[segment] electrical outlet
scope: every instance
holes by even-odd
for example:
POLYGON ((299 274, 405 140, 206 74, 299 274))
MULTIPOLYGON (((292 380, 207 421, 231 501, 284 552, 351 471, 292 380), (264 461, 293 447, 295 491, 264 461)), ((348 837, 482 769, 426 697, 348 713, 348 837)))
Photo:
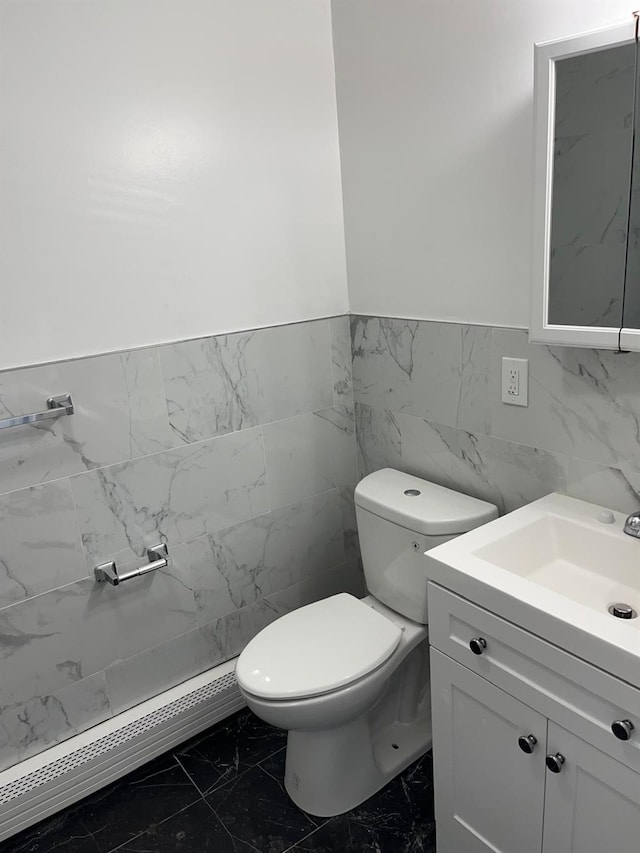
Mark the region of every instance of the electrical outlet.
POLYGON ((528 406, 528 359, 507 358, 502 357, 502 402, 511 405, 528 406))

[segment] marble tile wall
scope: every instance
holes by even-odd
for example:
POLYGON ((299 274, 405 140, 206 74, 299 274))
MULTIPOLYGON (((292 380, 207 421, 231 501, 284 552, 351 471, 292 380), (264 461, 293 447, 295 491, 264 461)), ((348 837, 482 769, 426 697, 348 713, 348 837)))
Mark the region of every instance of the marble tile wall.
POLYGON ((505 513, 554 490, 628 513, 640 506, 640 354, 529 345, 526 331, 446 323, 353 316, 352 321, 353 374, 359 477, 385 466, 395 467, 495 503, 505 513), (501 404, 501 358, 505 356, 529 359, 529 406, 525 408, 501 404))
POLYGON ((640 505, 640 355, 530 345, 521 330, 383 318, 355 317, 341 317, 0 374, 0 416, 32 410, 50 393, 72 392, 77 414, 51 424, 0 432, 0 768, 13 764, 238 653, 256 632, 287 610, 341 589, 362 592, 352 495, 355 482, 366 473, 390 465, 497 503, 503 513, 554 490, 629 512, 640 505), (168 569, 116 588, 95 585, 94 564, 113 557, 123 568, 143 561, 146 547, 166 540, 172 560, 168 569), (501 356, 529 358, 529 408, 508 407, 499 402, 501 356))
POLYGON ((254 634, 284 611, 343 589, 361 593, 362 581, 358 566, 352 494, 357 475, 349 322, 344 316, 3 373, 0 377, 0 417, 38 409, 49 394, 72 393, 77 414, 50 424, 0 431, 0 768, 4 768, 111 716, 238 653, 254 634), (144 561, 147 546, 167 541, 171 558, 170 567, 114 588, 94 583, 93 566, 113 557, 121 568, 144 561))

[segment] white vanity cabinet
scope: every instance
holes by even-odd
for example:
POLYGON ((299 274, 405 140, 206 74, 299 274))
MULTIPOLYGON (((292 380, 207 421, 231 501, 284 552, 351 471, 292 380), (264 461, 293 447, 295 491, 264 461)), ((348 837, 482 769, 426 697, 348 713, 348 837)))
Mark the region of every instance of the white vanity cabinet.
POLYGON ((640 691, 434 584, 429 587, 434 773, 438 853, 638 853, 640 849, 640 691), (632 724, 628 741, 616 738, 611 727, 614 721, 632 724))
POLYGON ((551 753, 561 749, 566 761, 562 773, 548 773, 546 778, 543 853, 559 853, 563 851, 579 853, 633 853, 640 850, 640 775, 550 721, 548 725, 547 748, 551 753))

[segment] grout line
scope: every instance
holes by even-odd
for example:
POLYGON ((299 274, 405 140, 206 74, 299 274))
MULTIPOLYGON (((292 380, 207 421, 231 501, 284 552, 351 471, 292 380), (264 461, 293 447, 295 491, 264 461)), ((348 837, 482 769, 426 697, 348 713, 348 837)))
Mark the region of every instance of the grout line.
POLYGON ((238 841, 245 846, 258 853, 262 852, 250 842, 233 835, 231 831, 220 817, 217 812, 211 804, 205 800, 206 804, 216 819, 223 830, 229 837, 234 845, 235 850, 235 842, 238 841))
MULTIPOLYGON (((75 810, 75 817, 79 820, 80 824, 87 834, 92 840, 96 849, 102 853, 101 848, 94 834, 89 829, 79 812, 79 807, 83 800, 79 800, 78 803, 59 812, 54 813, 50 818, 54 818, 64 814, 64 815, 68 814, 71 815, 75 810)), ((27 832, 37 826, 37 824, 24 831, 27 832)), ((10 837, 7 841, 11 841, 10 837)))
POLYGON ((278 754, 286 750, 286 745, 262 759, 253 766, 258 768, 279 784, 282 784, 282 779, 278 778, 261 765, 266 761, 278 754))
POLYGON ((323 823, 317 826, 311 831, 298 840, 292 845, 284 850, 283 853, 290 853, 290 851, 295 851, 298 845, 304 842, 317 832, 322 828, 335 819, 335 817, 330 817, 325 819, 323 823))
POLYGON ((191 775, 186 769, 175 752, 172 752, 173 757, 188 779, 197 791, 201 798, 206 801, 205 799, 205 795, 195 781, 191 775))

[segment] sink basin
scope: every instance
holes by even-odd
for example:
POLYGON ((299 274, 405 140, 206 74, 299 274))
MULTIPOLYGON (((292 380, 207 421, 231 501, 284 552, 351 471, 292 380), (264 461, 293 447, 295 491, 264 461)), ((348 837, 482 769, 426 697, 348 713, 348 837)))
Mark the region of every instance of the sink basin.
POLYGON ((640 687, 640 595, 640 541, 623 533, 625 515, 563 495, 552 494, 425 553, 428 578, 509 620, 640 687), (611 606, 618 603, 630 605, 635 618, 621 619, 611 614, 611 606))
MULTIPOLYGON (((626 535, 615 535, 620 531, 600 523, 598 528, 550 513, 543 517, 474 551, 475 556, 496 566, 517 574, 525 579, 603 614, 613 603, 622 602, 630 604, 637 613, 640 608, 640 543, 626 535)), ((640 619, 631 619, 632 626, 640 631, 640 619)))

